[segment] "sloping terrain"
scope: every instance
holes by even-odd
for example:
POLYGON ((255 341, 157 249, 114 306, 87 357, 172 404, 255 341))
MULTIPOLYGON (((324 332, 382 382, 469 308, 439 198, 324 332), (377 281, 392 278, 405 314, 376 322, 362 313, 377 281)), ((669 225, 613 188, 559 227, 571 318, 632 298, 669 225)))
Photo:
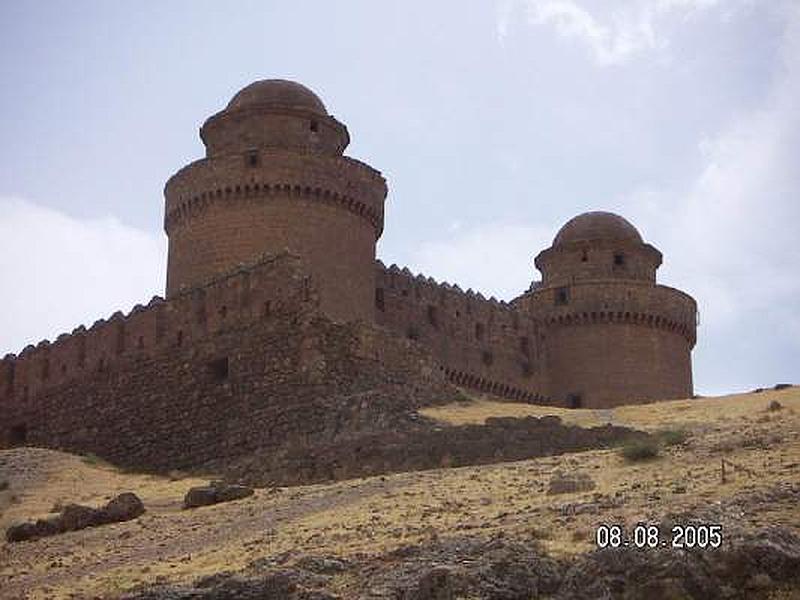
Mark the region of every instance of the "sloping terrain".
POLYGON ((252 498, 188 511, 180 510, 184 492, 201 481, 176 474, 171 478, 125 473, 92 459, 32 448, 0 451, 0 483, 8 481, 8 489, 0 492, 0 527, 42 515, 65 501, 99 505, 117 493, 131 490, 141 497, 148 511, 139 519, 34 541, 0 545, 0 595, 4 598, 84 598, 101 597, 180 598, 198 578, 209 598, 259 597, 340 598, 567 597, 590 580, 601 587, 610 573, 618 580, 612 597, 709 597, 723 576, 730 579, 726 597, 798 598, 797 582, 783 581, 780 574, 790 566, 800 525, 800 388, 735 396, 669 402, 604 411, 570 410, 495 402, 487 397, 421 411, 444 426, 483 422, 487 417, 559 414, 564 420, 592 426, 610 423, 652 431, 684 431, 652 459, 628 463, 616 449, 594 450, 511 462, 387 475, 326 484, 258 489, 252 498), (637 522, 679 524, 697 521, 722 524, 723 550, 695 554, 673 550, 644 550, 623 560, 610 551, 595 551, 597 525, 613 523, 632 528, 637 522), (595 486, 584 491, 547 494, 557 471, 585 473, 595 486), (688 592, 675 582, 639 592, 627 588, 675 571, 695 584, 688 592), (754 566, 741 557, 760 557, 754 566))

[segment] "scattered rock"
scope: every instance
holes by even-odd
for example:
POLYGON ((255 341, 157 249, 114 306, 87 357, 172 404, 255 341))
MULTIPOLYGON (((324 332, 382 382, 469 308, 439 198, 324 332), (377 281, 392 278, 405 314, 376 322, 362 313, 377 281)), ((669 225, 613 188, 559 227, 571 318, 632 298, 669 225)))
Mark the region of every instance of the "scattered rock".
POLYGON ((240 485, 228 484, 218 481, 213 481, 207 486, 200 486, 191 488, 184 497, 184 508, 186 509, 199 507, 246 498, 254 494, 254 490, 252 488, 240 485))
POLYGON ((11 542, 17 542, 36 539, 106 524, 131 520, 143 514, 145 510, 141 501, 134 493, 124 493, 110 500, 107 505, 98 509, 76 504, 69 504, 62 508, 57 516, 30 522, 12 525, 6 532, 6 541, 11 542))
POLYGON ((778 411, 782 409, 783 409, 783 405, 778 401, 774 400, 769 403, 767 410, 771 412, 778 411))
POLYGON ((549 495, 589 491, 595 488, 595 483, 588 474, 579 471, 575 471, 570 473, 565 473, 560 470, 556 470, 550 478, 547 494, 549 495))

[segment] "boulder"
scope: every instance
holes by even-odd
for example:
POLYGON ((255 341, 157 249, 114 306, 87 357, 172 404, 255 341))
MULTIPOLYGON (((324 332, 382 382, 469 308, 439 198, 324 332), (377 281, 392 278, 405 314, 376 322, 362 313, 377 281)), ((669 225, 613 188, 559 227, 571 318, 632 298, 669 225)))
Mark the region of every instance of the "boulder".
POLYGON ((191 488, 186 494, 184 498, 184 508, 193 508, 210 505, 217 503, 217 493, 215 488, 210 486, 201 486, 191 488))
POLYGON ((218 481, 214 481, 206 486, 199 486, 191 488, 184 497, 184 508, 188 509, 241 499, 248 497, 254 494, 254 490, 249 487, 232 484, 228 484, 218 481))
POLYGON ((104 508, 99 510, 102 514, 103 522, 109 523, 126 521, 134 519, 142 515, 146 511, 142 502, 134 493, 126 492, 112 499, 104 508))
POLYGON ((105 507, 98 509, 76 504, 69 504, 62 508, 59 515, 46 519, 40 519, 33 523, 22 523, 13 525, 6 531, 6 539, 10 542, 15 542, 35 539, 106 524, 131 520, 143 514, 145 510, 141 501, 134 493, 124 493, 110 500, 105 507))
POLYGON ((75 531, 100 524, 99 511, 93 508, 76 504, 69 504, 61 510, 60 516, 54 518, 59 520, 64 531, 75 531))

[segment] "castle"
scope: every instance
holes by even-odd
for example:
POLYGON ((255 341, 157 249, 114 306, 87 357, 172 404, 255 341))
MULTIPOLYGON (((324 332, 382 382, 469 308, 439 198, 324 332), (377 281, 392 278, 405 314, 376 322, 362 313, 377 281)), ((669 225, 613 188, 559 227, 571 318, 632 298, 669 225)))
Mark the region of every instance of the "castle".
POLYGON ((521 401, 594 408, 692 396, 691 350, 696 340, 696 303, 687 293, 655 283, 662 256, 626 219, 610 213, 592 211, 571 219, 534 261, 544 277, 511 302, 503 302, 376 261, 376 243, 383 231, 387 184, 378 170, 343 154, 349 142, 348 130, 306 86, 283 80, 264 80, 245 87, 199 130, 207 155, 181 169, 165 184, 165 229, 169 239, 166 295, 132 310, 27 348, 0 361, 0 442, 6 446, 28 443, 127 458, 137 463, 168 467, 167 456, 190 456, 196 462, 262 445, 266 438, 315 435, 314 410, 322 398, 385 397, 388 389, 421 404, 455 385, 521 401))

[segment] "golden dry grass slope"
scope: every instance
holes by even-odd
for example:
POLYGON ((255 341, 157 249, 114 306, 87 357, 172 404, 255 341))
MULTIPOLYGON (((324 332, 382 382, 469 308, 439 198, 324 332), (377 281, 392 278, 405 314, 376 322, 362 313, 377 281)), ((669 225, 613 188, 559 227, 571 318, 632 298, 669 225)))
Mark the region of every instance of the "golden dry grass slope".
MULTIPOLYGON (((772 523, 800 529, 800 509, 795 502, 774 501, 769 490, 800 479, 800 387, 786 390, 624 407, 611 411, 569 410, 505 403, 484 397, 423 411, 426 415, 449 424, 483 422, 487 417, 556 414, 567 422, 589 425, 611 422, 652 431, 684 429, 690 435, 685 443, 664 448, 655 460, 628 464, 616 450, 598 450, 510 463, 409 473, 294 488, 260 489, 249 499, 190 511, 180 510, 183 493, 200 479, 172 479, 125 473, 101 462, 42 449, 29 448, 0 451, 0 481, 7 480, 10 488, 0 493, 0 527, 45 514, 58 503, 72 502, 99 505, 121 491, 133 491, 143 499, 148 513, 134 521, 80 531, 40 540, 0 546, 0 589, 6 598, 76 598, 113 596, 144 582, 192 580, 201 575, 242 568, 255 559, 280 556, 284 562, 303 555, 369 556, 436 536, 504 534, 510 538, 539 539, 546 551, 563 557, 592 550, 596 527, 602 523, 633 524, 640 521, 655 522, 666 514, 713 509, 744 527, 757 529, 772 523), (592 491, 548 496, 548 482, 556 469, 585 471, 597 485, 592 491), (730 460, 727 482, 721 482, 721 459, 730 460), (767 410, 774 399, 784 407, 779 410, 767 410)), ((352 574, 334 575, 333 589, 347 596, 352 574)))

